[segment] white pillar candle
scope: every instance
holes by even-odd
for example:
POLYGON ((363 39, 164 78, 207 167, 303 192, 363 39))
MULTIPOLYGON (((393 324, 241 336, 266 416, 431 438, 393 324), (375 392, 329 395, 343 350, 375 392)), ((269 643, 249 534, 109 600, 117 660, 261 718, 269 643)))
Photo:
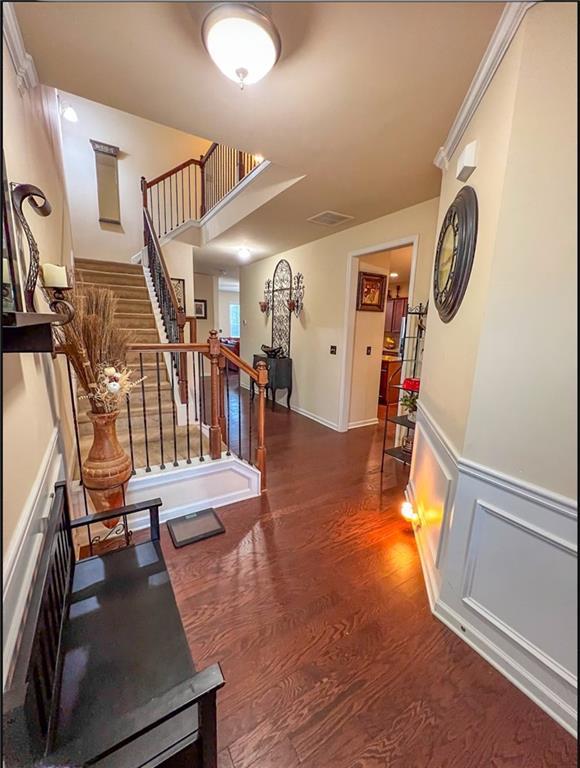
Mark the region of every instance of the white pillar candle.
POLYGON ((52 264, 42 264, 42 274, 44 286, 48 288, 68 288, 68 279, 66 269, 66 267, 52 264))

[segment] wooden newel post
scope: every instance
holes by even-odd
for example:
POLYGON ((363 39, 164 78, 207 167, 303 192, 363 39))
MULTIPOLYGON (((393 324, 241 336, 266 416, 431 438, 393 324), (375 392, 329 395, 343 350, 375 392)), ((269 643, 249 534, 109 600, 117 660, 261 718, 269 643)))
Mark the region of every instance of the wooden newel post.
POLYGON ((210 381, 211 385, 210 395, 211 417, 209 440, 210 440, 210 455, 212 459, 217 459, 221 457, 221 432, 219 424, 219 359, 221 351, 217 330, 212 330, 208 340, 211 369, 210 373, 211 377, 210 381))
POLYGON ((268 383, 268 371, 265 361, 260 361, 256 364, 258 392, 257 438, 256 459, 255 463, 261 474, 261 491, 266 491, 266 458, 265 435, 265 418, 266 396, 266 387, 268 383))
POLYGON ((226 362, 224 354, 220 354, 219 361, 219 411, 218 416, 221 438, 223 442, 227 444, 227 426, 225 417, 224 400, 225 392, 224 377, 226 374, 226 362))

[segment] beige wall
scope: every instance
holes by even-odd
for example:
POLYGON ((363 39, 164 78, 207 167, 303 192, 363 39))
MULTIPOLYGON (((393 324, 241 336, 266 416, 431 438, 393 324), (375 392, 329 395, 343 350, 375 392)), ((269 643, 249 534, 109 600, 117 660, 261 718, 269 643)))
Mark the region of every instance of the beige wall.
POLYGON ((489 280, 496 240, 511 129, 521 52, 521 37, 517 36, 514 40, 455 152, 449 163, 449 169, 443 174, 437 227, 438 231, 448 207, 464 184, 455 178, 457 158, 465 146, 473 140, 478 140, 478 155, 477 168, 467 182, 476 190, 479 206, 479 220, 476 251, 470 279, 462 305, 453 320, 446 324, 442 323, 432 301, 429 308, 422 374, 421 401, 459 453, 463 448, 482 324, 487 302, 489 280))
POLYGON ((511 132, 486 309, 481 331, 474 385, 464 447, 465 457, 575 499, 577 492, 577 91, 576 6, 560 4, 537 5, 528 12, 520 34, 522 49, 511 132))
MULTIPOLYGON (((354 426, 371 422, 377 419, 378 405, 378 398, 386 308, 386 300, 383 312, 357 311, 355 317, 351 395, 349 411, 349 425, 354 426), (367 347, 371 347, 371 354, 367 355, 367 347)), ((358 271, 388 275, 390 256, 388 250, 358 259, 358 271)))
MULTIPOLYGON (((3 51, 3 146, 9 182, 34 184, 44 192, 52 207, 52 214, 45 218, 39 217, 25 203, 26 216, 39 246, 41 260, 53 263, 70 263, 70 230, 58 149, 56 93, 52 88, 38 87, 20 94, 17 90, 15 72, 5 45, 3 51)), ((61 394, 66 383, 61 362, 55 363, 48 354, 5 354, 3 361, 3 552, 8 550, 21 515, 25 512, 27 499, 33 488, 43 459, 59 421, 61 394)), ((65 451, 70 447, 70 434, 65 428, 63 437, 65 451)), ((23 252, 28 265, 28 248, 24 245, 23 252)), ((38 309, 42 308, 41 298, 37 297, 38 309)))
POLYGON ((170 240, 162 246, 163 255, 171 278, 183 279, 185 283, 185 307, 187 315, 194 315, 194 258, 193 254, 194 250, 192 246, 176 240, 170 240))
POLYGON ((292 402, 295 407, 334 427, 339 423, 341 373, 345 355, 344 340, 347 262, 351 252, 395 241, 418 234, 418 260, 414 295, 416 301, 425 301, 428 293, 432 262, 438 201, 433 199, 266 259, 246 265, 240 270, 241 352, 243 358, 250 361, 262 344, 271 342, 271 320, 259 311, 258 301, 262 299, 265 279, 271 278, 279 258, 287 258, 294 272, 303 272, 305 282, 304 310, 299 319, 292 318, 291 354, 294 368, 294 387, 292 402), (337 345, 337 355, 330 355, 330 345, 337 345))
POLYGON ((462 184, 454 179, 457 156, 468 142, 478 140, 478 167, 468 181, 477 191, 479 202, 479 232, 473 272, 461 309, 451 322, 443 325, 434 311, 429 312, 420 400, 461 455, 514 477, 574 498, 576 494, 576 388, 577 384, 576 323, 577 302, 576 209, 577 163, 575 6, 559 3, 534 5, 527 14, 443 177, 439 219, 462 184))
POLYGON ((141 175, 150 180, 190 158, 197 158, 207 150, 211 142, 88 100, 62 92, 59 98, 74 107, 78 117, 77 124, 62 120, 63 146, 67 189, 69 196, 76 258, 83 258, 126 261, 141 250, 143 243, 142 205, 140 187, 141 175), (89 143, 90 138, 120 147, 118 166, 121 225, 99 223, 94 150, 89 143))
POLYGON ((195 296, 196 300, 207 300, 207 320, 197 320, 197 332, 198 342, 203 343, 208 339, 210 331, 216 327, 216 316, 215 297, 217 294, 216 284, 218 278, 216 277, 196 272, 194 276, 195 296))

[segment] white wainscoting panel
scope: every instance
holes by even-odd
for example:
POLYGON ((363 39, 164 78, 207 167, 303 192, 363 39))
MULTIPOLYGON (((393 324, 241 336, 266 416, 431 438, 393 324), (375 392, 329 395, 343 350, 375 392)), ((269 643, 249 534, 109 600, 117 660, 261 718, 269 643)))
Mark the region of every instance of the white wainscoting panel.
POLYGON ((570 732, 577 734, 577 501, 460 457, 457 451, 425 408, 419 403, 414 451, 407 494, 420 518, 415 532, 432 610, 439 618, 570 732))
POLYGON ((514 479, 511 485, 502 474, 500 483, 489 468, 464 469, 460 460, 454 507, 454 520, 449 532, 440 596, 434 612, 568 730, 575 734, 577 726, 577 670, 576 663, 577 637, 577 541, 575 504, 571 499, 566 506, 556 494, 552 505, 546 491, 537 496, 530 492, 523 493, 520 482, 514 479))
POLYGON ((57 428, 55 427, 49 441, 35 481, 23 508, 19 522, 7 549, 3 564, 3 687, 5 686, 29 594, 46 528, 46 521, 52 503, 55 483, 65 479, 65 467, 57 428))
POLYGON ((416 537, 430 601, 432 608, 438 597, 441 584, 441 569, 445 554, 445 545, 453 507, 453 497, 457 467, 452 453, 437 431, 432 426, 429 418, 423 409, 417 415, 413 454, 407 496, 412 503, 419 517, 419 523, 415 528, 416 537))

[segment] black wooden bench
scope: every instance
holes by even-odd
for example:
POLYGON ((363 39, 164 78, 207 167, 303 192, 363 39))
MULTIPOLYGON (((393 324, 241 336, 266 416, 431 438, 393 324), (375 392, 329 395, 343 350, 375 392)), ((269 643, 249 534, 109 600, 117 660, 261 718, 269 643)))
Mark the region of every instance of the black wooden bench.
POLYGON ((102 768, 183 768, 217 768, 216 693, 225 684, 218 664, 196 673, 183 629, 159 541, 159 498, 119 510, 70 520, 65 484, 57 484, 8 688, 4 696, 3 737, 5 768, 28 766, 98 766, 102 768), (72 532, 75 528, 149 510, 151 540, 75 562, 72 532))

